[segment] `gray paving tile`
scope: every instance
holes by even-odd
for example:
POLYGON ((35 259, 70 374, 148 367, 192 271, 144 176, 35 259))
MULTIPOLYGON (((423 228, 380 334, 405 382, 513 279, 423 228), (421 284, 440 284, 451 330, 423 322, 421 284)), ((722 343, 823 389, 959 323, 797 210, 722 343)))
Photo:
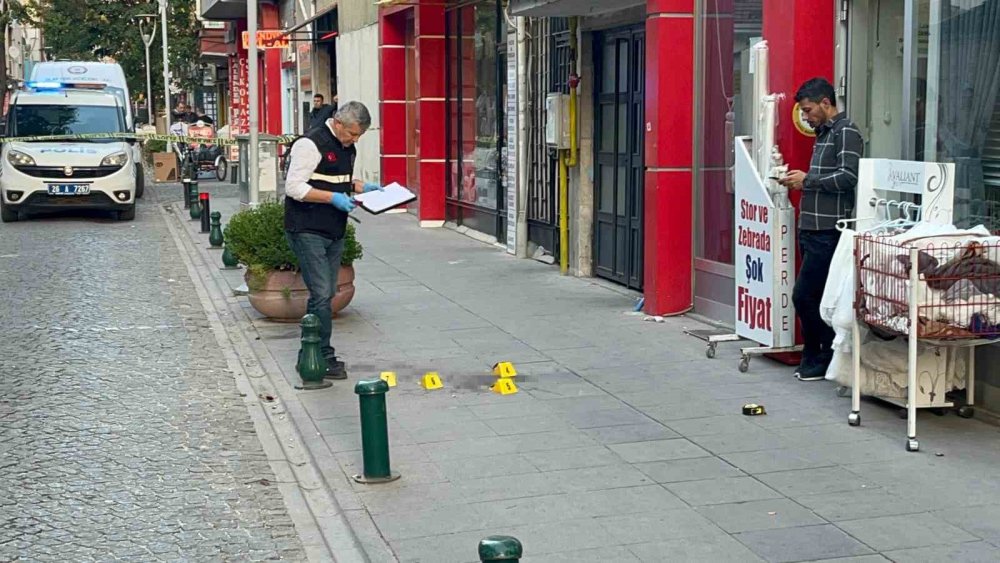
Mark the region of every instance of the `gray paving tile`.
POLYGON ((629 550, 637 556, 641 561, 651 563, 662 563, 666 561, 701 563, 730 562, 738 562, 742 563, 764 561, 745 546, 728 535, 714 535, 706 537, 699 537, 696 542, 689 538, 659 542, 628 545, 629 550))
POLYGON ((416 429, 411 433, 414 437, 414 441, 419 444, 425 444, 439 442, 447 442, 470 438, 475 439, 493 437, 498 434, 484 422, 476 420, 465 420, 467 421, 437 424, 416 429))
POLYGON ((772 431, 760 428, 755 426, 742 431, 725 434, 702 436, 692 436, 691 440, 707 450, 719 455, 729 453, 745 452, 778 449, 789 449, 801 445, 782 438, 772 431))
POLYGON ((868 488, 880 488, 874 483, 840 467, 819 468, 787 471, 763 474, 759 476, 760 480, 789 497, 795 498, 800 496, 849 491, 868 488))
POLYGON ((806 495, 795 497, 797 502, 810 509, 820 516, 833 522, 894 515, 912 514, 924 511, 917 502, 903 494, 876 488, 840 492, 818 495, 806 495))
POLYGON ((477 546, 481 539, 494 533, 494 531, 485 530, 439 535, 389 542, 401 563, 433 563, 447 561, 451 562, 472 563, 478 560, 477 546))
POLYGON ((702 457, 710 456, 709 453, 686 439, 678 438, 674 439, 618 444, 607 446, 613 451, 627 461, 634 463, 702 457))
POLYGON ((537 556, 527 556, 520 559, 521 563, 578 563, 582 561, 601 562, 618 562, 625 563, 642 561, 624 546, 577 550, 572 549, 562 553, 544 553, 537 556))
POLYGON ((782 495, 751 477, 734 477, 672 483, 662 485, 683 500, 693 506, 734 503, 777 498, 782 495))
POLYGON ((807 509, 787 499, 770 499, 765 500, 698 507, 698 511, 728 532, 732 533, 824 524, 828 523, 807 509))
POLYGON ((578 491, 597 490, 621 488, 652 484, 652 480, 630 465, 619 464, 596 467, 592 467, 546 472, 541 475, 550 477, 556 490, 567 491, 578 491))
POLYGON ((525 526, 517 526, 510 529, 509 535, 516 537, 522 542, 526 554, 536 554, 541 555, 553 553, 566 553, 615 545, 619 543, 611 533, 595 519, 586 518, 542 523, 537 523, 525 526))
POLYGON ((996 543, 1000 543, 1000 505, 989 505, 977 507, 966 507, 939 511, 932 513, 937 517, 950 523, 980 538, 996 543))
POLYGON ((541 471, 555 471, 559 470, 620 464, 624 461, 605 446, 590 446, 590 447, 548 451, 532 452, 530 456, 531 463, 541 471))
POLYGON ((470 411, 482 420, 515 418, 525 416, 539 416, 549 414, 549 409, 545 403, 525 395, 518 394, 505 397, 512 400, 501 403, 469 407, 470 411))
POLYGON ((946 561, 960 563, 994 563, 1000 560, 1000 548, 985 542, 976 542, 957 544, 907 549, 887 552, 886 556, 896 563, 937 563, 946 561))
POLYGON ((616 543, 633 544, 664 541, 685 538, 701 538, 724 535, 722 530, 692 509, 685 508, 674 510, 600 518, 596 520, 614 535, 616 543))
POLYGON ((890 516, 839 522, 837 526, 874 549, 882 551, 975 541, 979 539, 960 529, 930 514, 925 513, 899 516, 890 516))
POLYGON ((679 437, 676 432, 658 423, 652 422, 632 425, 611 426, 587 429, 584 431, 595 440, 606 445, 667 439, 679 437))
POLYGON ((749 421, 749 417, 741 415, 725 415, 719 416, 669 421, 666 426, 685 437, 714 435, 753 430, 757 428, 749 421))
POLYGON ((538 472, 532 458, 522 454, 508 454, 504 455, 476 458, 440 460, 436 463, 444 475, 453 480, 473 479, 488 477, 513 475, 538 472))
POLYGON ((710 400, 706 401, 697 400, 669 405, 659 405, 639 407, 636 408, 655 420, 666 423, 677 420, 683 420, 691 418, 701 418, 709 416, 720 416, 734 413, 727 405, 719 401, 710 400))
POLYGON ((550 398, 543 401, 544 405, 548 407, 551 412, 559 413, 582 412, 589 412, 619 408, 623 405, 620 400, 609 394, 605 393, 600 395, 590 395, 578 397, 570 397, 550 398))
POLYGON ((617 408, 589 412, 571 411, 560 414, 576 428, 583 429, 624 425, 640 424, 652 422, 647 416, 627 406, 621 406, 617 408))
POLYGON ((882 555, 865 555, 863 556, 829 559, 816 560, 810 563, 883 563, 891 561, 882 555))
POLYGON ((567 431, 572 431, 572 427, 565 421, 553 415, 541 415, 539 416, 527 416, 510 418, 485 420, 485 424, 498 435, 503 436, 518 434, 527 434, 544 432, 567 431))
POLYGON ((800 448, 794 449, 784 449, 720 454, 721 458, 749 473, 756 474, 831 466, 835 464, 825 460, 815 459, 803 454, 800 448))
POLYGON ((729 477, 736 477, 745 476, 744 472, 721 459, 714 457, 697 458, 651 462, 636 464, 636 468, 638 469, 658 483, 667 483, 729 477))
POLYGON ((382 535, 391 541, 396 541, 438 535, 444 532, 457 533, 488 528, 496 523, 490 520, 490 514, 484 511, 482 505, 475 504, 416 511, 396 512, 373 515, 373 519, 382 535))
POLYGON ((747 532, 733 536, 767 561, 778 563, 827 559, 864 555, 874 553, 870 549, 849 536, 841 530, 832 525, 814 526, 747 532))

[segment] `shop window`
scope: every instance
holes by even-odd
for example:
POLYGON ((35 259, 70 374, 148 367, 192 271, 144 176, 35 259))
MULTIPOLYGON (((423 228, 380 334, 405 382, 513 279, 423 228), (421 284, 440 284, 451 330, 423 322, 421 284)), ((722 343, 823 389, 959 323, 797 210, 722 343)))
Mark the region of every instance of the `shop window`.
POLYGON ((703 32, 703 72, 701 160, 696 201, 696 256, 701 259, 728 264, 733 264, 734 244, 733 240, 734 206, 732 164, 734 135, 750 135, 752 77, 749 73, 750 48, 762 35, 762 0, 706 0, 701 20, 703 32))

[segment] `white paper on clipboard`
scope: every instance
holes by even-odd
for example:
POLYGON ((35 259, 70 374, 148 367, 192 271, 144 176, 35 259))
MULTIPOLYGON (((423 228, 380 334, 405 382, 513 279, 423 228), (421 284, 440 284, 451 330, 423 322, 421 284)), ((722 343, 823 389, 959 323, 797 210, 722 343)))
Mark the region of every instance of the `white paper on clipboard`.
POLYGON ((416 196, 413 192, 397 183, 394 182, 384 187, 384 191, 374 191, 354 196, 354 199, 361 204, 364 209, 374 214, 378 214, 401 205, 415 200, 416 196))

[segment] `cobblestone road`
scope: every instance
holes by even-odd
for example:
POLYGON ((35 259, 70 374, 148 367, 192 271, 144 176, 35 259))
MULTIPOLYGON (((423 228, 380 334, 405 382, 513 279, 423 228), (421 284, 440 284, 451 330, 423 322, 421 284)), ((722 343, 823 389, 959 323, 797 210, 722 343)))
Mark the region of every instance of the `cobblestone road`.
POLYGON ((0 325, 4 329, 0 342, 0 561, 207 560, 305 559, 305 554, 277 487, 260 480, 275 480, 232 375, 227 370, 191 281, 151 194, 141 203, 136 222, 117 222, 98 214, 82 217, 40 218, 0 226, 0 325))

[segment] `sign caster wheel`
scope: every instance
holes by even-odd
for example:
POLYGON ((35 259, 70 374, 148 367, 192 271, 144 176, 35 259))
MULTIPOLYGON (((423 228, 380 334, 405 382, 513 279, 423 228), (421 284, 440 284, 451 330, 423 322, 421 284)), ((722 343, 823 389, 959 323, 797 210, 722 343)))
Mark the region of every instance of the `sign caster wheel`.
POLYGON ((958 408, 957 413, 959 417, 968 419, 974 417, 975 412, 974 407, 966 405, 958 408))
POLYGON ((915 452, 919 451, 919 443, 917 439, 913 438, 907 440, 906 449, 909 452, 915 452))
POLYGON ((749 362, 750 360, 748 356, 743 356, 739 363, 738 368, 741 373, 745 373, 748 372, 749 366, 749 362))
POLYGON ((716 357, 716 346, 712 344, 710 344, 707 348, 705 353, 707 358, 712 359, 716 357))
POLYGON ((860 426, 861 420, 860 413, 854 412, 849 413, 848 422, 850 426, 860 426))

